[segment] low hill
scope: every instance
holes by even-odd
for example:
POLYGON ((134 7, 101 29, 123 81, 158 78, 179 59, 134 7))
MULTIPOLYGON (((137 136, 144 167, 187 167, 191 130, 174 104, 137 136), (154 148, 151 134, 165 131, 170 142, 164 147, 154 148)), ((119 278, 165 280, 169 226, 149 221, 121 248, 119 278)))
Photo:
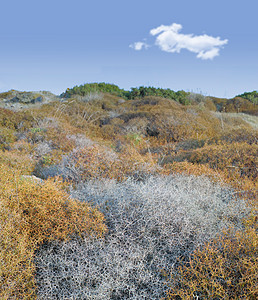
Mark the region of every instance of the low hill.
POLYGON ((11 90, 7 92, 0 93, 0 107, 16 110, 26 109, 39 106, 53 101, 61 101, 61 98, 48 91, 30 92, 24 92, 13 90, 11 90))
POLYGON ((223 99, 185 92, 142 87, 125 91, 114 85, 93 83, 71 89, 59 96, 46 92, 19 92, 13 90, 0 95, 0 299, 189 299, 196 293, 206 299, 257 299, 256 287, 257 261, 257 156, 258 152, 257 129, 257 104, 245 98, 223 99))
POLYGON ((193 93, 182 91, 178 91, 176 92, 170 89, 166 89, 151 87, 145 87, 143 86, 130 88, 132 89, 128 91, 121 89, 116 85, 104 83, 89 83, 71 88, 66 90, 67 91, 61 95, 67 97, 74 97, 75 95, 79 95, 85 97, 90 94, 103 93, 107 93, 127 99, 138 99, 150 96, 163 97, 161 98, 171 99, 185 105, 195 104, 202 103, 206 106, 213 110, 227 112, 240 112, 252 114, 257 115, 257 104, 258 94, 256 91, 252 92, 247 92, 230 99, 211 97, 213 96, 204 96, 200 94, 193 93))
POLYGON ((258 109, 257 104, 258 95, 256 91, 243 93, 231 99, 221 98, 210 96, 204 96, 200 94, 181 91, 174 91, 170 89, 165 89, 153 87, 148 87, 142 86, 138 87, 134 87, 127 91, 118 87, 116 84, 102 83, 89 83, 71 88, 67 88, 65 92, 58 96, 46 91, 34 92, 21 92, 13 90, 6 92, 0 94, 0 107, 16 110, 36 106, 53 101, 64 101, 64 99, 74 98, 79 99, 85 102, 102 98, 104 93, 119 97, 126 100, 139 99, 152 96, 173 100, 184 105, 194 105, 198 104, 204 106, 210 110, 221 112, 227 112, 238 113, 240 112, 254 115, 258 115, 258 109))

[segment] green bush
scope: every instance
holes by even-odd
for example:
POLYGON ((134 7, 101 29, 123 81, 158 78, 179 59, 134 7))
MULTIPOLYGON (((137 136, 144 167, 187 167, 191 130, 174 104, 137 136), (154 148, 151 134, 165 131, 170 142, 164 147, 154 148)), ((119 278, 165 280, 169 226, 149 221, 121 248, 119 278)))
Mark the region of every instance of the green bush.
POLYGON ((126 90, 125 92, 122 88, 121 90, 117 85, 101 82, 103 83, 90 83, 78 86, 76 86, 71 89, 68 88, 62 96, 67 97, 71 97, 71 96, 76 94, 79 95, 84 96, 90 93, 100 92, 105 93, 109 93, 117 96, 124 97, 126 96, 126 90))
POLYGON ((235 97, 240 97, 248 100, 255 104, 258 104, 258 92, 256 91, 252 91, 254 92, 246 92, 240 95, 239 95, 235 97))
POLYGON ((127 99, 143 98, 147 96, 154 96, 166 98, 174 100, 182 104, 186 105, 190 104, 189 95, 190 93, 181 90, 176 92, 170 89, 166 89, 151 87, 146 87, 142 86, 133 88, 129 91, 120 88, 116 85, 102 82, 103 83, 90 83, 78 86, 75 86, 71 89, 68 88, 61 96, 67 97, 71 97, 74 95, 86 96, 87 94, 99 92, 112 94, 113 95, 127 99))

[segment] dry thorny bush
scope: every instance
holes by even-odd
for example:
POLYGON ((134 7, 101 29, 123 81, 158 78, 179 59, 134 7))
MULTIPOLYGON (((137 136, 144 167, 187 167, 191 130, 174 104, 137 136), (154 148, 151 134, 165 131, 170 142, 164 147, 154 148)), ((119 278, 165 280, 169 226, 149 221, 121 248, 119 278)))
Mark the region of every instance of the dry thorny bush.
POLYGON ((205 177, 201 177, 178 175, 179 176, 150 177, 144 181, 140 182, 130 179, 120 183, 113 180, 97 180, 81 183, 71 190, 71 195, 83 201, 90 202, 101 210, 105 216, 108 232, 103 239, 91 239, 87 238, 83 240, 74 239, 67 242, 57 242, 45 243, 39 250, 36 257, 38 293, 39 299, 159 299, 166 296, 169 286, 167 282, 170 272, 176 268, 179 257, 187 259, 193 250, 229 227, 237 229, 242 229, 242 218, 246 216, 249 210, 243 201, 235 199, 233 190, 211 182, 205 177))
POLYGON ((38 164, 34 172, 34 174, 42 178, 52 177, 58 175, 62 176, 64 180, 72 181, 76 183, 94 178, 105 178, 123 180, 131 176, 139 179, 140 180, 148 174, 158 172, 158 167, 152 159, 147 155, 144 157, 138 153, 138 151, 128 143, 127 148, 123 153, 117 153, 108 147, 99 144, 83 137, 78 136, 71 136, 70 139, 73 139, 79 145, 66 155, 64 155, 60 163, 56 164, 52 164, 49 166, 42 166, 42 164, 38 164))

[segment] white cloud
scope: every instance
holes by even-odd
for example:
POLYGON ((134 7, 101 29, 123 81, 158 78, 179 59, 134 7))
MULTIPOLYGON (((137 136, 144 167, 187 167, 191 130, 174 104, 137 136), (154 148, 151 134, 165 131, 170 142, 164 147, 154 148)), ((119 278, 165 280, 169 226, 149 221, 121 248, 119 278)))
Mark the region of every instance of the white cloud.
MULTIPOLYGON (((219 37, 213 37, 205 34, 201 35, 186 34, 178 33, 182 30, 182 25, 174 23, 168 26, 162 25, 149 31, 152 36, 156 36, 155 44, 163 51, 173 53, 180 53, 181 49, 186 49, 197 54, 197 58, 204 59, 202 60, 212 59, 219 55, 219 51, 224 45, 228 43, 227 39, 223 40, 219 37)), ((147 49, 150 46, 144 42, 137 42, 129 46, 136 50, 142 50, 143 48, 147 49)))
POLYGON ((136 42, 132 44, 128 47, 135 49, 133 50, 137 50, 138 51, 144 49, 142 48, 148 49, 150 47, 147 43, 143 42, 136 42))
POLYGON ((161 50, 172 53, 179 53, 182 49, 186 49, 192 52, 197 53, 197 58, 206 59, 213 59, 214 57, 219 55, 219 50, 223 45, 227 44, 228 40, 221 40, 220 37, 215 37, 209 36, 205 34, 203 35, 184 34, 178 33, 182 29, 182 25, 174 23, 169 26, 162 25, 158 27, 151 30, 150 33, 151 35, 156 36, 157 35, 155 44, 159 46, 161 50))

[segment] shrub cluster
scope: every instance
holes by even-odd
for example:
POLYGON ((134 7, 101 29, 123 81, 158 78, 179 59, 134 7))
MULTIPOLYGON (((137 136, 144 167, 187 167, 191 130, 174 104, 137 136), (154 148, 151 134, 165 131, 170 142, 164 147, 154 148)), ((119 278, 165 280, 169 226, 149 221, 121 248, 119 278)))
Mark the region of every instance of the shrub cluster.
POLYGON ((119 181, 123 180, 129 177, 133 177, 139 181, 149 174, 153 174, 158 171, 158 166, 155 166, 153 161, 148 161, 148 157, 143 158, 135 151, 130 152, 130 145, 125 153, 119 154, 108 148, 96 143, 83 148, 78 147, 68 154, 64 155, 60 163, 48 165, 40 163, 34 170, 34 174, 44 179, 59 175, 65 180, 77 183, 86 181, 93 178, 100 178, 115 179, 119 181))
POLYGON ((195 104, 202 104, 212 110, 228 112, 244 112, 253 114, 257 113, 257 108, 254 107, 257 103, 258 95, 257 91, 247 92, 230 99, 203 96, 202 94, 191 93, 181 90, 176 92, 168 88, 166 89, 149 86, 149 87, 142 86, 138 87, 133 87, 128 91, 120 88, 116 85, 102 82, 103 83, 89 83, 71 88, 66 90, 61 96, 70 97, 77 95, 84 97, 93 98, 89 95, 99 95, 99 93, 108 93, 126 99, 139 99, 151 96, 159 97, 171 99, 184 105, 195 104))
POLYGON ((170 279, 171 288, 168 294, 168 299, 191 299, 195 296, 199 296, 199 299, 248 299, 252 300, 257 299, 258 295, 257 286, 257 269, 258 271, 257 258, 258 254, 257 247, 257 223, 254 219, 252 223, 253 226, 245 228, 243 231, 238 231, 233 234, 229 231, 220 237, 205 244, 205 246, 196 250, 190 257, 186 264, 184 261, 170 279))
POLYGON ((3 164, 0 167, 0 273, 0 299, 34 299, 36 294, 36 289, 34 277, 35 269, 35 264, 33 263, 34 253, 38 246, 47 240, 60 239, 64 240, 73 235, 77 234, 89 236, 93 234, 100 235, 105 232, 106 228, 103 222, 103 216, 97 209, 93 208, 86 204, 70 199, 69 195, 65 192, 57 182, 51 181, 42 182, 29 177, 24 177, 18 172, 3 164))
POLYGON ((245 113, 257 115, 257 104, 255 98, 251 101, 249 99, 240 97, 236 97, 232 99, 219 98, 213 97, 209 97, 215 105, 216 106, 216 110, 220 112, 237 112, 235 113, 243 112, 245 113))
POLYGON ((246 92, 240 95, 239 95, 235 97, 240 97, 248 100, 255 104, 258 104, 258 92, 256 91, 252 91, 254 92, 246 92))
POLYGON ((190 93, 183 91, 178 91, 176 92, 170 89, 166 89, 151 87, 147 87, 141 86, 137 88, 131 88, 130 92, 120 88, 116 85, 102 82, 103 83, 89 83, 79 86, 75 86, 71 89, 68 88, 62 96, 67 97, 71 97, 74 95, 78 95, 85 96, 92 93, 97 93, 99 92, 104 93, 108 93, 120 97, 127 99, 134 99, 143 98, 147 96, 154 96, 171 99, 185 105, 190 103, 189 97, 188 97, 190 93))
POLYGON ((246 143, 233 143, 231 144, 206 146, 201 149, 194 150, 191 155, 188 159, 191 162, 200 164, 207 163, 211 168, 223 170, 226 174, 231 174, 231 178, 236 177, 237 179, 246 177, 251 179, 255 182, 257 178, 257 167, 256 162, 258 151, 258 146, 254 144, 250 145, 246 143))
POLYGON ((112 94, 117 96, 124 97, 126 94, 126 90, 125 92, 122 88, 121 90, 117 85, 101 82, 103 83, 88 83, 83 85, 77 86, 75 86, 71 89, 68 88, 62 96, 66 97, 70 97, 74 95, 77 95, 86 96, 87 94, 99 92, 112 94))
POLYGON ((147 87, 141 86, 138 88, 131 88, 131 90, 129 94, 129 99, 143 98, 147 96, 153 96, 165 98, 174 100, 184 105, 190 104, 189 95, 191 93, 188 93, 182 90, 176 92, 170 89, 166 89, 151 87, 147 87))
POLYGON ((235 201, 233 191, 227 188, 211 182, 206 177, 185 176, 151 177, 140 183, 130 179, 120 183, 108 180, 97 180, 79 184, 71 191, 71 195, 81 200, 95 204, 105 215, 108 232, 105 238, 97 240, 87 239, 83 241, 74 240, 67 242, 57 242, 45 244, 39 250, 36 256, 38 293, 40 299, 57 299, 61 298, 76 299, 159 299, 166 296, 166 291, 170 288, 166 283, 171 271, 177 264, 177 257, 188 257, 194 249, 230 226, 237 228, 242 228, 241 219, 247 214, 248 210, 242 201, 235 201))

